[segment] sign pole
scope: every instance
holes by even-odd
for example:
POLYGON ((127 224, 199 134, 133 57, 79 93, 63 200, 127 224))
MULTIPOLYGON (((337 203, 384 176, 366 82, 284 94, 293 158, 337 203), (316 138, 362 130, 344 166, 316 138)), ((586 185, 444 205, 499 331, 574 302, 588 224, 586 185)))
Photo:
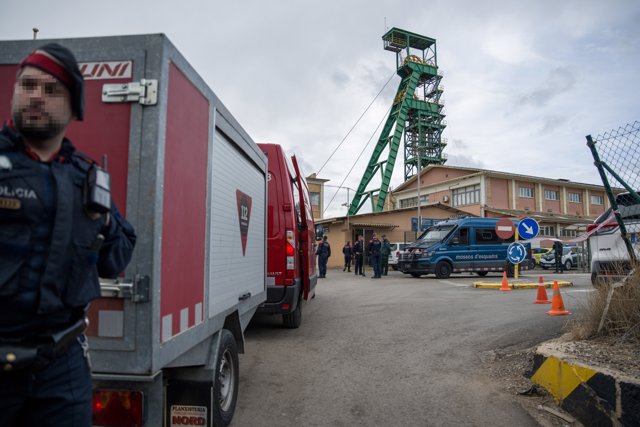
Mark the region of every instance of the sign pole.
MULTIPOLYGON (((514 267, 514 280, 518 280, 519 265, 520 264, 515 264, 514 267)), ((514 242, 518 242, 518 239, 519 235, 517 227, 515 227, 515 237, 514 242)))

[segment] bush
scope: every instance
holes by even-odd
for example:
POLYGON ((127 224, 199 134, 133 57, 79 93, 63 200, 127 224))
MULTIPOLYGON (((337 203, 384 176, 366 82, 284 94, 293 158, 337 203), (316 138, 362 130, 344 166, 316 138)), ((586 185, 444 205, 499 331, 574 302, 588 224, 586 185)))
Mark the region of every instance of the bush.
POLYGON ((632 342, 640 344, 640 265, 638 265, 626 280, 623 286, 615 288, 607 312, 604 313, 608 297, 611 283, 602 282, 596 288, 596 292, 592 292, 585 308, 570 324, 570 329, 575 339, 591 339, 599 337, 609 337, 621 342, 632 342), (604 314, 603 328, 598 332, 599 326, 604 314))

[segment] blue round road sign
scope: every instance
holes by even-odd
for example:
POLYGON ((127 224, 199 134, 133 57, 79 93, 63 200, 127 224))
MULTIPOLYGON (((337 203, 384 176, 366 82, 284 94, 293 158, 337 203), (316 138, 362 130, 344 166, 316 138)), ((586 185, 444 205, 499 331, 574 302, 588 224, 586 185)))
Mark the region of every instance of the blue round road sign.
POLYGON ((508 246, 507 253, 507 257, 509 261, 513 264, 518 264, 524 261, 526 257, 526 247, 522 244, 517 242, 513 242, 508 246))
POLYGON ((539 232, 539 225, 535 219, 526 217, 528 218, 522 219, 518 225, 518 233, 521 238, 525 240, 533 238, 537 236, 539 232))

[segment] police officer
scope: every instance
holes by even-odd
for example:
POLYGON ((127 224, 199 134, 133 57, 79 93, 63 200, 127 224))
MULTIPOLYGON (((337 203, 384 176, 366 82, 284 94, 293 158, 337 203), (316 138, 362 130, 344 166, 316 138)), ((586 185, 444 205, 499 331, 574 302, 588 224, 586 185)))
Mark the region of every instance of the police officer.
POLYGON ((383 275, 388 275, 388 261, 391 250, 390 242, 384 234, 381 236, 383 240, 380 254, 381 265, 380 268, 383 275))
POLYGON ((355 275, 359 275, 364 276, 363 265, 364 241, 362 236, 358 235, 357 240, 353 247, 353 251, 355 259, 355 275))
POLYGON ((562 242, 558 240, 556 240, 553 245, 555 262, 555 272, 558 273, 563 273, 563 269, 564 267, 562 263, 563 247, 562 242))
POLYGON ((342 251, 344 255, 344 265, 343 272, 346 270, 351 271, 350 269, 352 254, 352 248, 350 242, 351 241, 347 241, 345 245, 343 247, 342 251))
POLYGON ((92 198, 91 176, 99 173, 92 161, 78 152, 64 134, 73 119, 82 120, 84 115, 84 81, 73 54, 65 47, 52 43, 43 46, 26 57, 20 64, 12 100, 12 123, 0 130, 0 426, 91 426, 91 376, 86 347, 84 310, 90 301, 100 296, 98 276, 116 278, 129 263, 135 243, 135 233, 111 202, 109 191, 103 192, 103 198, 92 198))
POLYGON ((317 251, 318 258, 319 272, 320 273, 319 278, 326 278, 326 272, 328 259, 331 255, 331 249, 329 244, 327 241, 327 237, 325 234, 322 241, 319 245, 317 251))
POLYGON ((380 258, 380 254, 382 246, 382 244, 375 233, 374 233, 370 242, 368 246, 368 251, 371 258, 373 270, 374 270, 374 276, 371 278, 381 278, 380 258))

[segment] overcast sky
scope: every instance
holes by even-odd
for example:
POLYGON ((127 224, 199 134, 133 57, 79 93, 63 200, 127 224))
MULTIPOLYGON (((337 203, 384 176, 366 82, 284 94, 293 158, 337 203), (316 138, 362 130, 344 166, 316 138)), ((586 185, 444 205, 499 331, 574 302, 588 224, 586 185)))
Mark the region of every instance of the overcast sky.
MULTIPOLYGON (((165 33, 225 104, 256 142, 278 142, 301 159, 306 173, 317 172, 395 70, 395 54, 384 50, 381 38, 387 28, 396 27, 437 39, 438 65, 443 73, 448 165, 474 167, 589 183, 600 184, 584 135, 595 135, 640 119, 640 2, 632 0, 440 1, 334 1, 259 1, 74 1, 21 0, 4 3, 0 21, 0 40, 31 39, 33 26, 39 28, 39 39, 151 33, 165 33)), ((396 75, 318 177, 329 179, 328 185, 339 185, 353 167, 344 185, 357 188, 380 131, 373 132, 387 112, 401 78, 396 75)), ((346 191, 340 191, 325 216, 346 215, 346 191)), ((403 181, 402 152, 393 174, 392 188, 403 181)), ((327 187, 327 203, 337 189, 327 187)))

